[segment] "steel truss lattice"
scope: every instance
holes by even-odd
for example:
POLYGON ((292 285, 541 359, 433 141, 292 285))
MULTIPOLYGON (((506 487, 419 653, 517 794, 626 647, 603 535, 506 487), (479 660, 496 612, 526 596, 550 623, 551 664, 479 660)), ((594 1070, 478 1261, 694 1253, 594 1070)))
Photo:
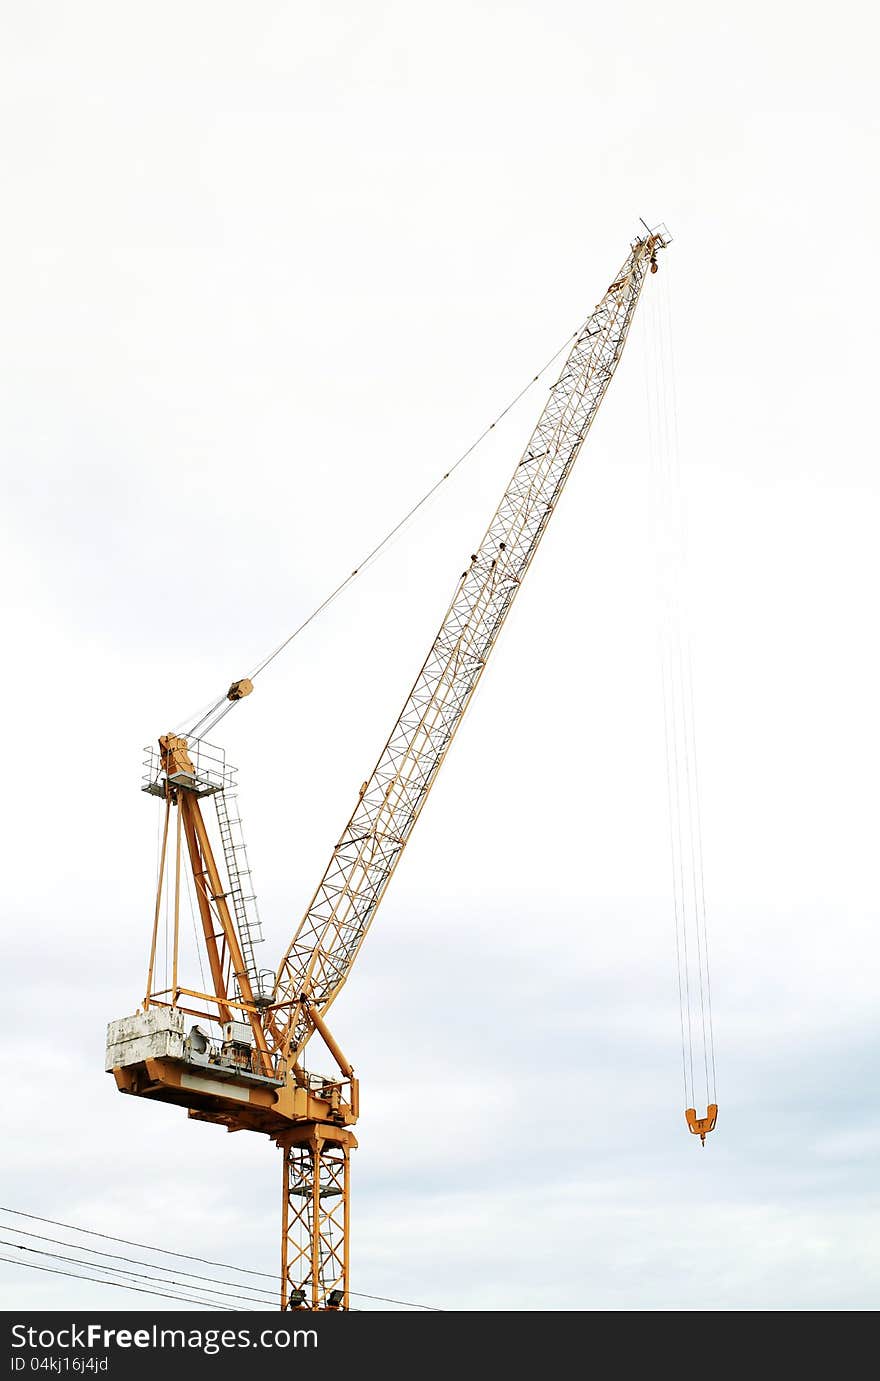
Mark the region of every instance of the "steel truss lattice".
POLYGON ((337 1134, 330 1128, 316 1126, 308 1129, 300 1129, 296 1139, 284 1145, 282 1216, 282 1309, 299 1307, 314 1310, 333 1308, 348 1310, 348 1241, 350 1150, 356 1143, 352 1135, 342 1131, 337 1134))

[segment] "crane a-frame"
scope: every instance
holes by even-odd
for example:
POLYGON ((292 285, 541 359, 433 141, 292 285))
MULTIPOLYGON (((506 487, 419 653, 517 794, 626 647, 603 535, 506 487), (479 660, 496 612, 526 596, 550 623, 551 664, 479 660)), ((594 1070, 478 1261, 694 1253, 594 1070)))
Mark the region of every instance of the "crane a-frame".
MULTIPOLYGON (((166 803, 146 995, 137 1014, 109 1023, 106 1065, 121 1092, 185 1107, 191 1118, 269 1135, 283 1151, 280 1308, 348 1309, 349 1305, 349 1179, 360 1099, 354 1070, 327 1026, 327 1012, 344 984, 477 684, 620 359, 645 279, 670 239, 661 226, 634 239, 622 267, 579 331, 490 524, 460 578, 430 650, 372 773, 360 789, 356 804, 277 972, 267 975, 257 968, 254 945, 261 938, 235 806, 233 775, 221 753, 204 742, 208 716, 193 733, 165 733, 151 756, 144 788, 166 803), (210 979, 200 988, 185 985, 178 970, 183 851, 194 888, 210 979), (157 975, 157 943, 166 869, 173 908, 170 972, 163 988, 157 975), (306 1047, 317 1034, 337 1068, 328 1076, 309 1072, 304 1062, 306 1047), (201 807, 208 796, 216 807, 215 849, 201 807)), ((233 683, 221 704, 249 695, 253 684, 247 679, 233 683)))

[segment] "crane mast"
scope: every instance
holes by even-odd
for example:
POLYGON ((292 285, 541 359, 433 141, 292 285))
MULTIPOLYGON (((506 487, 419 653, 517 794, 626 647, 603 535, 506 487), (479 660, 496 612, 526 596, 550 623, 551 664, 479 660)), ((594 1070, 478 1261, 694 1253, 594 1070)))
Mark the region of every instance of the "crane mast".
MULTIPOLYGON (((164 734, 145 788, 166 801, 165 829, 146 998, 141 1011, 108 1027, 107 1065, 121 1091, 186 1107, 190 1117, 270 1135, 283 1151, 281 1308, 349 1308, 349 1176, 360 1097, 354 1071, 326 1024, 326 1012, 341 991, 461 721, 618 365, 646 277, 670 239, 662 227, 635 238, 620 270, 579 331, 484 536, 461 573, 436 637, 321 879, 270 985, 262 986, 253 955, 254 934, 238 873, 230 826, 231 774, 198 739, 164 734), (184 987, 177 978, 178 914, 182 840, 186 844, 214 992, 184 987), (175 807, 178 821, 174 909, 173 982, 159 991, 154 966, 169 821, 175 807), (227 882, 223 880, 201 812, 201 799, 215 795, 227 882), (317 1033, 338 1068, 331 1076, 309 1074, 303 1063, 305 1047, 317 1033), (184 1015, 196 1016, 223 1029, 222 1043, 198 1024, 185 1033, 184 1015)), ((247 680, 231 686, 228 699, 237 700, 252 688, 247 680)))

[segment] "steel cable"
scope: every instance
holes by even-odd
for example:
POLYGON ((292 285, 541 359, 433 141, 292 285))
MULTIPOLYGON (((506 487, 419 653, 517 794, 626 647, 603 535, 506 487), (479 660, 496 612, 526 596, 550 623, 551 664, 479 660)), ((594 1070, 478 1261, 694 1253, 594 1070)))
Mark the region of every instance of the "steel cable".
MULTIPOLYGON (((430 500, 543 375, 568 348, 578 335, 577 331, 568 337, 541 368, 447 470, 312 612, 274 650, 261 660, 248 675, 252 681, 259 675, 321 614, 335 601, 354 580, 368 569, 390 543, 430 500)), ((202 737, 218 724, 238 701, 230 701, 225 695, 213 703, 189 729, 181 731, 189 738, 202 737)))

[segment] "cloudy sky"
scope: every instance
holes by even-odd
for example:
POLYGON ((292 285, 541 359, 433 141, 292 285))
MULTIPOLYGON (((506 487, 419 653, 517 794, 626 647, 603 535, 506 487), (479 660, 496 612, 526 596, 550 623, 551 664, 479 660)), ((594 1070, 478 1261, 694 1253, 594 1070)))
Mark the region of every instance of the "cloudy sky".
MULTIPOLYGON (((332 1021, 363 1083, 353 1181, 353 1289, 452 1310, 864 1310, 878 1307, 878 741, 876 374, 877 111, 872 82, 879 21, 861 2, 816 10, 750 0, 716 15, 703 4, 479 3, 109 3, 5 5, 2 20, 2 538, 5 707, 2 1206, 259 1271, 277 1266, 280 1159, 275 1147, 120 1097, 103 1069, 106 1022, 136 1009, 144 991, 156 845, 156 803, 139 792, 141 747, 245 673, 313 608, 470 444, 587 316, 645 220, 666 222, 675 239, 646 295, 618 375, 332 1021), (703 1150, 684 1125, 660 680, 649 397, 663 331, 671 332, 681 481, 688 519, 682 614, 691 640, 718 1083, 719 1123, 703 1150)), ((273 967, 302 913, 546 395, 535 388, 375 565, 275 663, 217 733, 241 775, 241 805, 273 967)), ((151 1308, 147 1296, 0 1263, 4 1309, 151 1308)), ((0 1240, 22 1227, 75 1240, 2 1211, 0 1240)))

